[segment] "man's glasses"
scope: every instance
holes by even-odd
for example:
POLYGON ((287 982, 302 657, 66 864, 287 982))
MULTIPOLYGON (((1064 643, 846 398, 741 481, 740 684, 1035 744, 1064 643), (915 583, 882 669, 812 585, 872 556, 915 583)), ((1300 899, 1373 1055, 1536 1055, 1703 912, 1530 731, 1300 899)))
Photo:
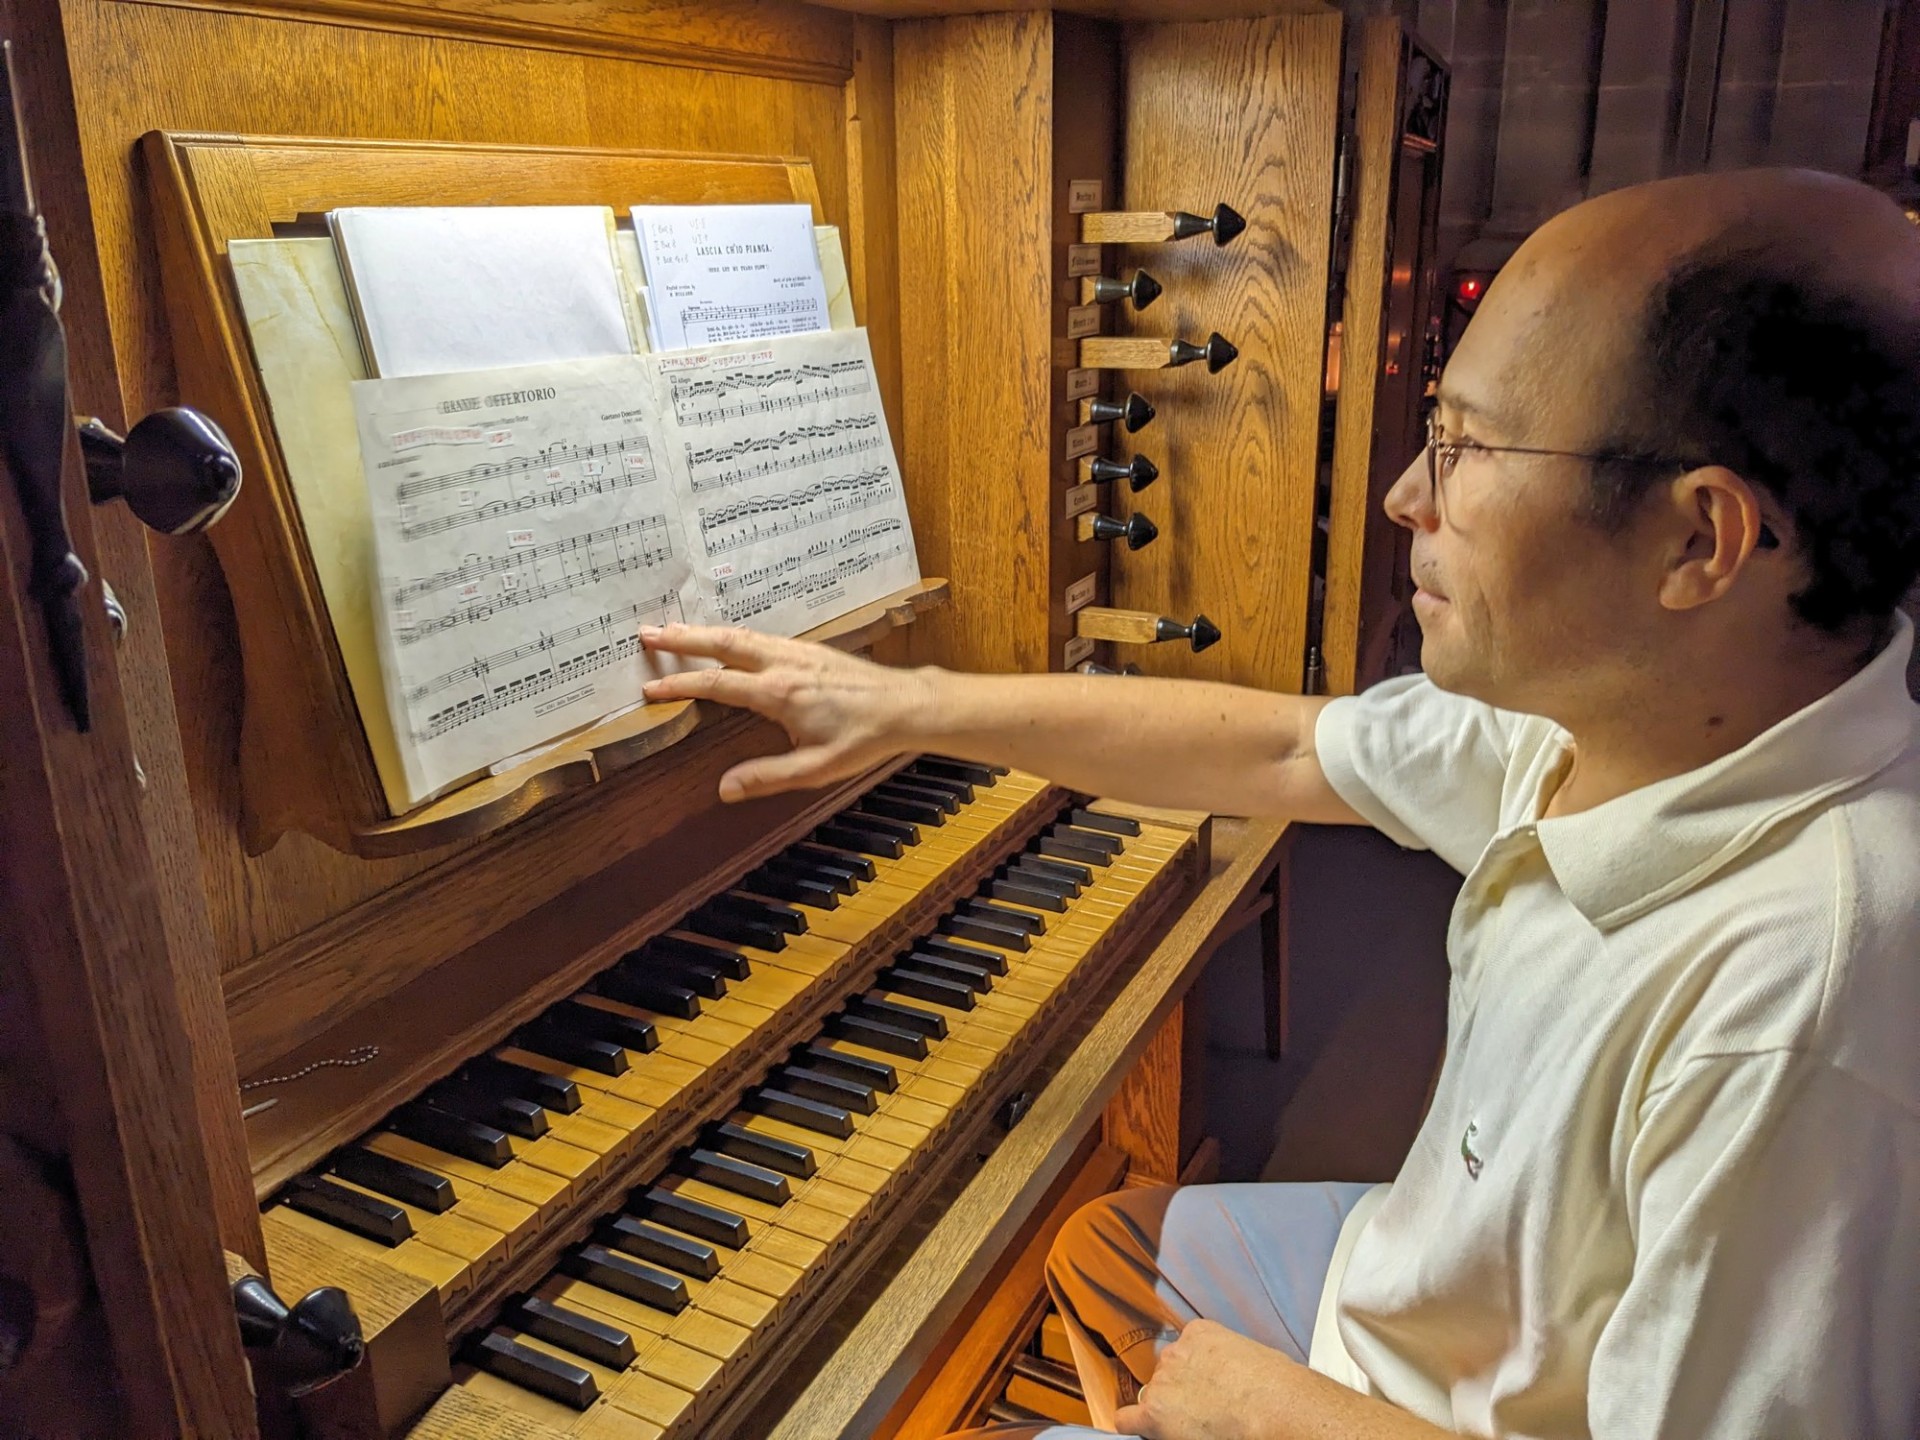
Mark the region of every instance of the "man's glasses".
MULTIPOLYGON (((1569 458, 1593 463, 1620 464, 1680 470, 1692 469, 1695 463, 1677 458, 1620 452, 1581 452, 1533 447, 1487 445, 1467 440, 1446 441, 1441 435, 1438 412, 1433 410, 1427 416, 1425 452, 1430 483, 1430 504, 1437 514, 1443 481, 1450 478, 1462 453, 1515 454, 1569 458)), ((1776 548, 1780 542, 1771 528, 1763 523, 1757 542, 1760 548, 1776 548)))

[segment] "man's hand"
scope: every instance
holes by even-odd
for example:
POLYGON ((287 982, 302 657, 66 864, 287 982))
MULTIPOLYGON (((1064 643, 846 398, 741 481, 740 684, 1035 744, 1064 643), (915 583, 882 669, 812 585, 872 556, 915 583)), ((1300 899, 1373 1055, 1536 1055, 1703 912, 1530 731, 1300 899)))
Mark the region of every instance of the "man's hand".
POLYGON ((1198 1319, 1187 1324, 1177 1339, 1159 1354, 1151 1380, 1140 1392, 1138 1403, 1122 1408, 1115 1417, 1120 1432, 1153 1440, 1266 1440, 1289 1432, 1277 1428, 1296 1374, 1304 1369, 1288 1357, 1210 1320, 1198 1319))
POLYGON ((854 775, 912 747, 911 718, 928 704, 931 682, 926 672, 883 667, 824 646, 765 636, 748 630, 675 624, 664 628, 642 627, 639 638, 648 649, 679 656, 715 659, 727 667, 685 671, 648 682, 643 690, 648 701, 707 699, 751 710, 782 725, 795 745, 789 753, 742 762, 721 777, 720 798, 733 801, 822 785, 854 775))

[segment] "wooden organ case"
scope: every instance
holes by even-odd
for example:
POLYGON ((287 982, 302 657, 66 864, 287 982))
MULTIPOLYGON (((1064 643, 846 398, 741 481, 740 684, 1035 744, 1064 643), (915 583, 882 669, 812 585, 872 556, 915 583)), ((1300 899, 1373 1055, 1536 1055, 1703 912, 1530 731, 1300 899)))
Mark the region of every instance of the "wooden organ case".
POLYGON ((782 1, 11 0, 6 17, 52 250, 61 266, 75 408, 119 429, 162 405, 194 404, 227 427, 248 474, 236 506, 207 537, 151 536, 119 505, 90 510, 75 447, 65 500, 81 560, 118 595, 125 635, 86 607, 96 723, 82 736, 64 716, 24 589, 26 532, 5 506, 7 955, 0 988, 0 1189, 17 1229, 0 1267, 0 1435, 918 1436, 975 1421, 1038 1304, 1037 1258, 1071 1206, 1110 1187, 1205 1173, 1180 1002, 1214 946, 1279 900, 1280 825, 1139 810, 926 756, 826 791, 722 808, 718 775, 782 738, 752 718, 685 706, 597 728, 562 750, 401 817, 386 814, 225 261, 230 240, 309 233, 335 205, 800 200, 841 231, 909 491, 926 582, 817 636, 891 661, 1005 670, 1144 669, 1297 690, 1304 674, 1344 46, 1338 14, 1230 0, 965 15, 913 0, 824 8, 782 1), (332 1285, 352 1302, 365 1355, 333 1377, 316 1309, 272 1310, 332 1285))

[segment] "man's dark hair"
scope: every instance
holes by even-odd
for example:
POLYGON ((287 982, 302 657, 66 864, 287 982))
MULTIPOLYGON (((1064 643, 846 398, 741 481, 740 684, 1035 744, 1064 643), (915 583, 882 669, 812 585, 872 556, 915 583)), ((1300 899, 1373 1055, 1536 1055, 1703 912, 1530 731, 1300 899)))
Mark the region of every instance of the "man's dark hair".
MULTIPOLYGON (((1920 327, 1910 306, 1873 305, 1821 278, 1800 258, 1778 244, 1747 247, 1711 246, 1678 262, 1651 293, 1645 310, 1625 429, 1607 448, 1695 465, 1721 464, 1769 492, 1790 517, 1811 578, 1791 602, 1801 620, 1833 632, 1856 618, 1888 616, 1920 574, 1920 327)), ((1593 517, 1616 532, 1664 472, 1654 466, 1605 464, 1595 468, 1593 517)))

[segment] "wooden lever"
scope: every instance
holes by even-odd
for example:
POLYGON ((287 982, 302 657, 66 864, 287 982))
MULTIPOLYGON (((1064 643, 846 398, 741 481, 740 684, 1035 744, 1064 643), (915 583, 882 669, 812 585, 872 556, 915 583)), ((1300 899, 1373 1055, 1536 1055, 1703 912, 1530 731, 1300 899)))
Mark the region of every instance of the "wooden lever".
POLYGON ((1137 493, 1153 483, 1160 475, 1156 465, 1144 455, 1135 454, 1130 461, 1122 462, 1102 457, 1091 457, 1081 461, 1082 483, 1089 482, 1126 480, 1131 492, 1137 493))
POLYGON ((1157 538, 1159 531, 1145 514, 1135 512, 1127 521, 1121 521, 1104 515, 1089 513, 1078 516, 1077 537, 1083 541, 1106 540, 1125 540, 1129 549, 1136 551, 1143 548, 1157 538))
POLYGON ((1174 368, 1205 359, 1209 373, 1217 373, 1237 358, 1238 349, 1215 331, 1202 346, 1178 339, 1171 341, 1147 337, 1095 337, 1080 341, 1079 363, 1082 367, 1097 369, 1145 369, 1174 368))
POLYGON ((1137 392, 1130 392, 1125 401, 1119 402, 1097 399, 1082 401, 1081 424, 1120 422, 1128 433, 1137 433, 1155 418, 1155 408, 1146 398, 1137 392))
POLYGON ((1217 245, 1223 246, 1245 230, 1246 220, 1228 205, 1220 203, 1208 218, 1183 211, 1123 211, 1086 213, 1082 217, 1082 243, 1158 243, 1211 233, 1217 245))
POLYGON ((1146 309, 1164 293, 1161 284, 1145 270, 1136 270, 1130 280, 1124 281, 1106 276, 1095 276, 1084 278, 1082 284, 1082 300, 1084 304, 1105 304, 1128 299, 1137 312, 1146 309))
POLYGON ((1220 630, 1202 614, 1186 625, 1150 612, 1122 610, 1104 607, 1086 607, 1076 613, 1077 634, 1083 638, 1121 643, 1149 644, 1177 640, 1187 640, 1195 653, 1207 649, 1221 638, 1220 630))

